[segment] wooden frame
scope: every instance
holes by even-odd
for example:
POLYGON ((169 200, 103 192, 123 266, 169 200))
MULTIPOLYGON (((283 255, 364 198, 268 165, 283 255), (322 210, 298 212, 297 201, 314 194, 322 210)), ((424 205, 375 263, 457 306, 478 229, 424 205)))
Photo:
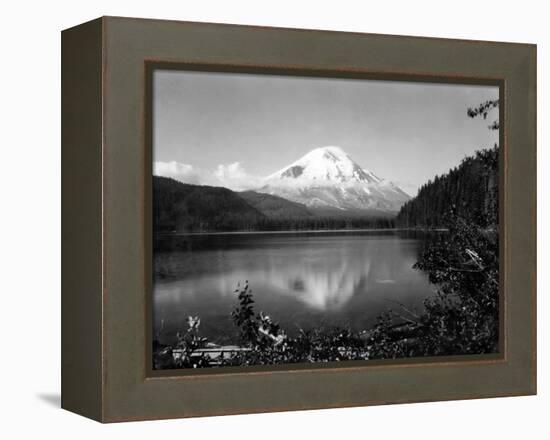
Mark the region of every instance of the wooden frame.
POLYGON ((62 32, 62 222, 62 407, 103 422, 426 401, 534 394, 536 386, 536 45, 421 38, 105 17, 62 32), (499 355, 472 356, 355 363, 342 366, 328 365, 215 370, 202 374, 154 374, 149 366, 151 266, 151 163, 149 103, 151 69, 157 66, 200 70, 265 72, 309 76, 329 76, 493 84, 500 85, 503 156, 501 162, 501 211, 502 225, 501 278, 504 289, 501 299, 502 350, 499 355))

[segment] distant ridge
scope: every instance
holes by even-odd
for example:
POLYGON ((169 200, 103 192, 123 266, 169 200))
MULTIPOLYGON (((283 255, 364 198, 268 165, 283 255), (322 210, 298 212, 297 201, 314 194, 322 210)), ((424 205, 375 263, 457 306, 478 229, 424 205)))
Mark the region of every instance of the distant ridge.
POLYGON ((166 177, 153 176, 153 221, 155 233, 161 235, 178 233, 219 232, 325 230, 368 228, 387 228, 393 226, 393 218, 385 213, 370 211, 342 211, 334 209, 325 209, 309 208, 302 204, 286 200, 277 196, 249 191, 235 192, 226 188, 188 184, 166 177))
POLYGON ((155 231, 176 232, 205 231, 214 230, 244 230, 253 229, 261 220, 265 219, 265 215, 250 205, 234 192, 226 188, 185 184, 171 178, 155 176, 153 178, 154 215, 155 231))

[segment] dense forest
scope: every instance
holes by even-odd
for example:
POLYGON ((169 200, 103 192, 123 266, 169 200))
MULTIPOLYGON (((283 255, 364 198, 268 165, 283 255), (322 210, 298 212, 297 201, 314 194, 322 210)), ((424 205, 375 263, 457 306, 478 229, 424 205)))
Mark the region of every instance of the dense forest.
POLYGON ((288 231, 321 230, 364 229, 389 229, 395 227, 394 219, 390 216, 375 215, 362 217, 351 215, 349 217, 341 216, 315 216, 307 218, 292 218, 288 219, 268 218, 259 222, 257 226, 257 230, 266 231, 280 231, 284 230, 288 231))
POLYGON ((253 230, 260 220, 265 220, 265 215, 250 205, 242 198, 227 188, 184 184, 173 179, 153 176, 153 215, 155 232, 188 232, 218 230, 222 231, 243 230, 253 230))
POLYGON ((289 201, 280 197, 251 191, 235 192, 226 188, 185 184, 170 178, 153 176, 153 192, 154 202, 153 207, 154 229, 156 233, 222 232, 241 231, 319 230, 332 229, 383 228, 394 228, 394 222, 391 216, 378 213, 371 213, 361 216, 354 212, 344 215, 339 212, 324 211, 320 212, 310 210, 305 205, 289 201))
POLYGON ((397 216, 395 222, 397 227, 408 228, 433 228, 444 227, 445 217, 451 210, 456 216, 485 228, 494 226, 498 224, 498 189, 499 179, 498 172, 499 152, 497 144, 493 148, 477 151, 475 155, 464 158, 460 164, 444 175, 438 176, 424 184, 420 189, 417 196, 404 204, 397 216))
POLYGON ((313 215, 304 204, 293 202, 273 195, 251 191, 236 192, 236 194, 241 197, 250 205, 259 211, 267 217, 271 219, 300 219, 311 218, 313 215))

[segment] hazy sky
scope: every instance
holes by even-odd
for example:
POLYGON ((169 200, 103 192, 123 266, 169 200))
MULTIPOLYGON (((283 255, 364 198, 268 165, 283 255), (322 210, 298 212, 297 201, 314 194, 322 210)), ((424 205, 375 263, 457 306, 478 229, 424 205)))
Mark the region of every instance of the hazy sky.
POLYGON ((157 167, 170 169, 193 183, 210 183, 209 176, 240 179, 240 182, 266 176, 289 164, 316 147, 331 145, 340 146, 360 165, 381 177, 398 182, 418 185, 458 164, 463 157, 482 147, 489 147, 498 141, 498 132, 487 129, 488 124, 498 117, 496 110, 486 120, 469 118, 466 114, 467 107, 476 105, 485 100, 498 98, 498 87, 343 79, 157 70, 154 74, 154 162, 178 162, 178 164, 157 163, 157 167))

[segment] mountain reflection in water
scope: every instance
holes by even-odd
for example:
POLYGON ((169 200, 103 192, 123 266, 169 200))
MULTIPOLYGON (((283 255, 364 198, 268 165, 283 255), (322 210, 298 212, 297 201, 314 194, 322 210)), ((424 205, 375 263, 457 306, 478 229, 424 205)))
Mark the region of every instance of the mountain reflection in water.
POLYGON ((291 333, 297 330, 326 325, 348 326, 356 330, 370 326, 378 315, 398 302, 410 307, 422 308, 422 301, 434 291, 423 273, 413 269, 422 240, 395 232, 374 233, 347 232, 336 234, 255 234, 180 236, 177 250, 155 253, 154 314, 156 332, 164 321, 162 337, 167 340, 179 329, 184 328, 185 318, 189 315, 201 316, 201 330, 212 340, 230 340, 235 333, 230 314, 237 302, 234 290, 239 282, 249 281, 254 296, 256 312, 264 311, 291 333))

